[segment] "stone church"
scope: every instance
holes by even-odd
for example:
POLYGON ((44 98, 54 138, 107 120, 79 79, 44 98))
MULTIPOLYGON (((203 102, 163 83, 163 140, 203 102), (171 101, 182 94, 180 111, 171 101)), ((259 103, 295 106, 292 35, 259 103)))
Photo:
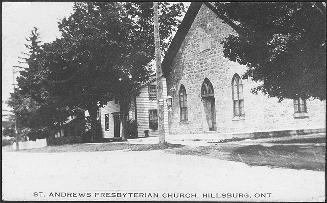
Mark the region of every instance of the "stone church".
MULTIPOLYGON (((220 18, 216 14, 207 3, 192 2, 170 45, 162 62, 163 78, 163 99, 172 98, 172 106, 164 105, 164 125, 166 134, 174 134, 211 133, 215 134, 224 133, 238 134, 247 133, 298 130, 306 130, 316 132, 325 132, 326 102, 311 99, 305 100, 299 98, 295 100, 286 99, 281 102, 276 98, 269 98, 261 92, 257 95, 251 93, 251 89, 259 85, 250 79, 241 79, 247 67, 243 66, 224 57, 222 41, 230 34, 236 32, 220 18)), ((151 136, 158 136, 158 116, 156 92, 156 82, 153 78, 140 88, 140 93, 131 104, 129 119, 135 120, 138 125, 138 137, 151 136)), ((120 107, 118 100, 113 100, 99 110, 99 119, 101 124, 103 137, 108 138, 121 136, 121 124, 119 115, 120 107)))
POLYGON ((224 57, 222 41, 230 34, 236 32, 228 25, 205 3, 192 2, 162 62, 162 67, 167 86, 167 95, 172 97, 172 106, 168 113, 168 128, 170 134, 189 133, 204 133, 213 131, 219 133, 237 133, 260 132, 306 129, 325 129, 326 102, 312 99, 304 100, 300 98, 294 100, 287 99, 280 102, 275 98, 269 98, 261 93, 256 95, 251 93, 251 88, 258 86, 251 78, 242 79, 242 75, 247 68, 224 57))

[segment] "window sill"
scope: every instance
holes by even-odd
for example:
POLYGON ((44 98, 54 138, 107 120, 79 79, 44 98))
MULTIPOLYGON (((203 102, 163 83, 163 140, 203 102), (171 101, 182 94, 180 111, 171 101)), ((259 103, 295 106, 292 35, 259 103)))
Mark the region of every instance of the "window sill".
POLYGON ((185 121, 181 121, 178 123, 183 124, 189 124, 189 121, 187 120, 185 121))
POLYGON ((232 121, 236 121, 245 120, 245 116, 237 116, 233 117, 232 121))
POLYGON ((308 113, 304 112, 300 112, 298 113, 294 113, 293 117, 296 119, 301 119, 308 118, 308 116, 309 118, 308 113))

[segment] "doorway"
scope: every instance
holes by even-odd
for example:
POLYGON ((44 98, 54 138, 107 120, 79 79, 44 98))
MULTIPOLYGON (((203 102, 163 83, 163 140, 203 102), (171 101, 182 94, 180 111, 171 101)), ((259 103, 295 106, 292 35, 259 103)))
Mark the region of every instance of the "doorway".
POLYGON ((211 131, 215 131, 216 129, 216 119, 215 100, 213 87, 209 79, 205 78, 201 88, 201 95, 202 101, 204 108, 205 118, 208 126, 208 130, 211 131))
POLYGON ((117 114, 113 114, 114 120, 114 137, 120 137, 120 117, 119 113, 117 114))

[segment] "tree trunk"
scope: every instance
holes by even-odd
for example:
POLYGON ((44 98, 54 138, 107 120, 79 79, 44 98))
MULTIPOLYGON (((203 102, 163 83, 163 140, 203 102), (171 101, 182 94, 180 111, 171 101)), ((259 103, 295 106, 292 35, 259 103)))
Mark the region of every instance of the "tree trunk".
POLYGON ((128 140, 126 139, 127 135, 127 121, 129 109, 129 102, 125 100, 120 100, 120 118, 122 126, 122 132, 121 136, 123 141, 124 141, 128 140))
POLYGON ((59 134, 61 138, 62 136, 62 131, 61 133, 62 129, 62 125, 60 121, 59 124, 59 134))
POLYGON ((91 123, 91 141, 92 143, 97 136, 98 138, 97 122, 97 112, 98 108, 97 106, 93 106, 88 109, 90 117, 91 123))

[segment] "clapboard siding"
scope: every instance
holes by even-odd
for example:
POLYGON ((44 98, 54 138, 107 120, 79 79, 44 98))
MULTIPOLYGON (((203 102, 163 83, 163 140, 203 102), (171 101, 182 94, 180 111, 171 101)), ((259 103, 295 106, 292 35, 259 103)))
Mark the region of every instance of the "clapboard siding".
MULTIPOLYGON (((138 126, 138 136, 141 137, 145 136, 144 132, 145 130, 149 130, 149 135, 152 136, 158 136, 158 130, 151 130, 149 127, 149 110, 153 109, 157 109, 157 100, 150 100, 149 97, 148 86, 151 85, 155 85, 156 83, 157 82, 153 82, 148 85, 141 88, 139 96, 136 97, 137 118, 138 126)), ((164 116, 165 130, 167 134, 168 132, 168 114, 167 107, 165 104, 165 112, 164 116)), ((164 88, 163 95, 163 99, 166 100, 167 91, 166 88, 166 81, 167 80, 163 79, 163 90, 164 88)))
MULTIPOLYGON (((148 85, 140 88, 140 93, 135 100, 136 104, 136 108, 133 100, 129 110, 129 119, 135 119, 135 116, 138 124, 138 137, 145 137, 144 131, 149 129, 149 136, 158 136, 158 130, 151 130, 149 127, 149 110, 157 109, 157 100, 149 100, 148 85), (134 114, 136 109, 136 115, 134 114)), ((119 104, 115 104, 114 101, 109 101, 107 105, 100 109, 102 133, 104 138, 109 138, 114 137, 114 119, 112 113, 121 111, 119 104), (109 131, 105 131, 105 114, 109 114, 109 131)), ((164 117, 165 132, 168 133, 168 110, 165 104, 164 117)), ((166 81, 167 80, 163 79, 163 98, 166 102, 167 92, 166 85, 166 81)), ((152 81, 151 85, 155 85, 157 83, 152 81)), ((120 130, 123 128, 121 126, 120 130)))
MULTIPOLYGON (((145 130, 149 130, 149 135, 152 136, 156 136, 158 135, 158 131, 156 130, 151 130, 149 127, 149 110, 153 109, 157 109, 157 100, 150 100, 149 98, 148 85, 141 88, 140 93, 136 98, 137 117, 138 127, 138 135, 139 137, 143 137, 145 136, 144 132, 145 130)), ((150 84, 154 84, 156 83, 152 83, 150 84)))
MULTIPOLYGON (((120 111, 120 105, 115 103, 114 101, 109 101, 104 107, 100 108, 101 126, 102 131, 104 139, 105 138, 110 138, 114 137, 114 118, 112 113, 115 113, 120 111), (107 131, 105 131, 105 114, 109 114, 109 130, 107 131)), ((121 128, 120 129, 121 131, 121 128)))

